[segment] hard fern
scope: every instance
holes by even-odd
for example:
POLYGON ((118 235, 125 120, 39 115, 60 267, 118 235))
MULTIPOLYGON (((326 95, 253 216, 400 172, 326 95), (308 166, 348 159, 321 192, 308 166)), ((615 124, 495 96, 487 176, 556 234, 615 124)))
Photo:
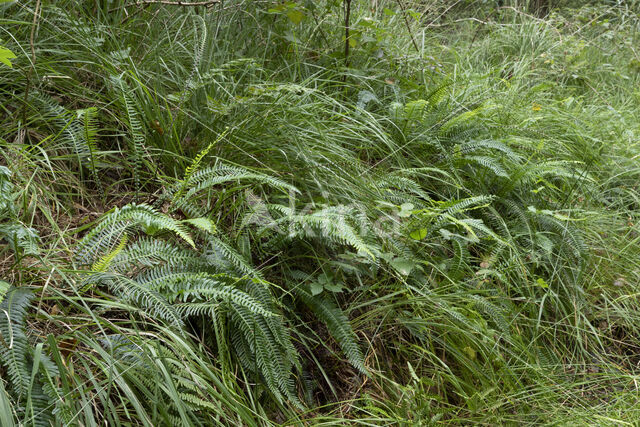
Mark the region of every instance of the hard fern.
POLYGON ((358 217, 357 212, 351 207, 341 205, 325 207, 309 213, 296 213, 290 208, 280 205, 270 205, 269 210, 283 215, 275 221, 275 225, 286 225, 285 229, 288 229, 287 239, 313 239, 321 241, 324 245, 344 245, 352 247, 362 254, 375 259, 380 249, 364 240, 357 230, 358 226, 362 227, 368 225, 360 221, 357 225, 353 219, 358 217))
POLYGON ((18 256, 26 255, 39 256, 39 250, 38 246, 39 240, 38 232, 33 228, 24 226, 19 220, 15 206, 15 200, 17 196, 17 191, 14 185, 11 181, 11 171, 4 166, 0 166, 0 239, 4 239, 8 244, 10 249, 14 251, 18 256))
POLYGON ((292 372, 299 369, 298 357, 289 334, 277 312, 277 305, 260 273, 232 247, 218 238, 202 231, 199 237, 211 243, 211 249, 199 253, 167 241, 148 237, 128 245, 120 236, 136 227, 153 234, 162 229, 191 240, 182 224, 144 205, 129 205, 108 214, 81 242, 77 257, 79 262, 94 259, 95 272, 86 278, 85 282, 106 286, 121 298, 148 313, 150 317, 163 320, 183 331, 185 319, 191 316, 209 316, 213 321, 219 313, 227 313, 227 320, 236 327, 230 329, 230 338, 238 360, 243 367, 262 377, 268 389, 280 401, 288 400, 299 405, 292 372))
POLYGON ((110 251, 115 243, 119 241, 128 230, 137 226, 142 228, 148 234, 154 234, 162 230, 170 230, 180 237, 190 245, 194 247, 194 242, 184 226, 177 221, 166 215, 161 214, 148 205, 129 204, 121 208, 117 208, 102 218, 101 222, 88 233, 79 243, 75 258, 80 264, 91 264, 106 251, 110 251))
POLYGON ((211 149, 227 135, 229 131, 227 128, 225 131, 220 134, 216 140, 212 142, 195 157, 192 162, 191 165, 187 167, 184 177, 181 182, 175 194, 174 194, 172 203, 176 203, 181 197, 184 191, 187 187, 193 174, 199 169, 203 158, 211 151, 211 149))
POLYGON ((138 111, 127 84, 121 76, 113 77, 114 85, 119 88, 120 96, 120 100, 126 113, 126 122, 129 129, 130 135, 131 156, 133 161, 133 176, 136 193, 139 191, 141 182, 140 178, 142 170, 143 158, 145 151, 145 130, 140 120, 138 111))
POLYGON ((192 172, 185 176, 185 179, 169 189, 166 196, 172 200, 172 210, 187 209, 192 205, 197 205, 197 200, 201 197, 204 191, 220 185, 236 182, 245 182, 253 184, 265 184, 277 188, 293 192, 299 192, 295 187, 281 180, 268 175, 248 170, 243 168, 222 163, 219 163, 214 166, 207 167, 199 170, 195 167, 192 172))
POLYGON ((32 300, 34 296, 32 292, 23 288, 11 288, 0 305, 0 362, 5 368, 8 374, 7 378, 16 406, 16 411, 30 425, 46 427, 54 423, 56 403, 52 398, 57 394, 57 387, 54 383, 47 380, 58 375, 57 368, 46 354, 42 353, 42 344, 37 345, 35 349, 30 345, 25 329, 25 319, 32 300))
POLYGON ((79 166, 88 169, 101 194, 103 193, 103 186, 97 166, 97 111, 95 107, 70 112, 44 93, 38 92, 31 97, 40 110, 44 118, 52 123, 54 128, 58 133, 58 137, 63 145, 77 156, 79 166))
POLYGON ((361 372, 367 374, 368 372, 365 366, 364 357, 356 340, 355 334, 347 317, 341 309, 327 298, 322 296, 314 296, 297 286, 294 292, 303 302, 317 317, 321 321, 326 325, 329 332, 339 345, 348 361, 357 369, 361 372))

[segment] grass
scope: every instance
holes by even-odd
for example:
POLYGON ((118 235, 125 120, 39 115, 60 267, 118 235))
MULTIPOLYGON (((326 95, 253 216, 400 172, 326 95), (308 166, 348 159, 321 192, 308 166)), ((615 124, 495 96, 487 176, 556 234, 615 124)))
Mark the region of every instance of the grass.
POLYGON ((339 4, 239 2, 205 8, 158 5, 143 7, 71 1, 39 4, 18 1, 0 5, 1 44, 15 53, 11 68, 0 64, 0 223, 0 279, 11 286, 0 286, 0 424, 5 425, 383 425, 635 425, 638 421, 638 304, 639 256, 637 168, 640 102, 637 49, 638 5, 633 2, 575 4, 560 1, 546 16, 537 16, 525 3, 442 2, 351 2, 349 62, 344 57, 344 15, 339 4))

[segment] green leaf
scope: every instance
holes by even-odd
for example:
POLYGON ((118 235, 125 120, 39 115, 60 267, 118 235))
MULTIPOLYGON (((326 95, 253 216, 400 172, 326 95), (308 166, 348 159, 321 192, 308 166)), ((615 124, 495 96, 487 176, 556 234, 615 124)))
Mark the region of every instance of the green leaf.
POLYGON ((217 229, 216 224, 211 220, 207 218, 192 218, 181 221, 192 225, 202 230, 215 235, 217 229))
POLYGON ((310 289, 313 296, 314 296, 318 295, 323 292, 324 287, 323 284, 317 282, 313 282, 312 284, 311 282, 310 289))
POLYGON ((10 61, 10 59, 15 58, 16 58, 16 55, 10 50, 4 47, 0 46, 0 62, 6 65, 11 68, 12 68, 12 64, 10 61))
POLYGON ((319 275, 317 280, 319 284, 325 285, 331 283, 331 277, 326 274, 323 274, 319 275))
POLYGON ((413 212, 415 206, 413 204, 409 203, 405 203, 400 206, 400 212, 397 214, 401 217, 405 218, 411 216, 413 212))
POLYGON ((463 350, 466 354, 471 360, 475 360, 477 356, 476 351, 472 348, 469 346, 465 347, 464 346, 463 350))
POLYGON ((548 283, 542 278, 538 278, 536 281, 536 282, 541 288, 545 289, 549 287, 548 283))
POLYGON ((406 276, 409 275, 415 266, 414 262, 405 258, 397 257, 390 263, 393 268, 401 274, 406 276))
POLYGON ((11 285, 9 283, 0 280, 0 302, 2 302, 11 285))
POLYGON ((422 228, 413 231, 410 233, 410 237, 415 240, 420 240, 424 239, 427 235, 427 230, 426 228, 422 228))
POLYGON ((290 20, 290 21, 296 25, 297 25, 302 21, 304 17, 304 13, 301 10, 297 9, 292 9, 288 11, 287 12, 287 16, 290 20))
POLYGON ((385 7, 383 10, 383 13, 388 16, 393 16, 397 13, 396 12, 390 9, 385 7))
POLYGON ((343 288, 344 288, 343 284, 340 282, 336 283, 331 283, 324 285, 324 289, 326 289, 328 291, 336 293, 343 292, 343 288))

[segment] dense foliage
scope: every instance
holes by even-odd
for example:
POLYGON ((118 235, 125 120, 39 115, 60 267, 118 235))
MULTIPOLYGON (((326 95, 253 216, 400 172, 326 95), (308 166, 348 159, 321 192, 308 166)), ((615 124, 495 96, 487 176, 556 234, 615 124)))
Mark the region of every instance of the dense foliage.
POLYGON ((640 260, 639 207, 640 107, 638 39, 640 2, 376 0, 175 2, 165 1, 0 1, 0 425, 384 425, 478 424, 635 425, 640 419, 640 260))

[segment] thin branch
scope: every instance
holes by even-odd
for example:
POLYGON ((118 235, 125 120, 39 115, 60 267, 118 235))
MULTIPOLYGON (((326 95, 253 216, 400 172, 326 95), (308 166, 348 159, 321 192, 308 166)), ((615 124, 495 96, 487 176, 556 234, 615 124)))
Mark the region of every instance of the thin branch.
POLYGON ((178 6, 210 6, 221 2, 221 0, 210 0, 195 2, 186 2, 178 0, 177 1, 163 0, 140 0, 135 3, 136 5, 153 4, 158 4, 178 6))
POLYGON ((344 7, 345 5, 345 67, 349 67, 349 57, 350 39, 349 41, 350 35, 350 22, 351 4, 351 0, 345 0, 344 7))
POLYGON ((36 29, 37 27, 41 0, 37 0, 34 13, 29 42, 30 42, 31 54, 31 66, 28 71, 26 78, 26 85, 24 97, 23 114, 23 126, 26 122, 26 115, 28 103, 28 99, 30 90, 32 73, 35 69, 36 57, 35 46, 34 42, 36 29))
POLYGON ((171 0, 139 0, 135 2, 123 5, 122 7, 127 7, 149 5, 154 4, 174 6, 179 6, 190 7, 201 6, 210 7, 216 4, 221 3, 222 0, 208 0, 204 1, 190 2, 178 0, 173 1, 171 0))
POLYGON ((397 2, 400 7, 405 24, 413 45, 417 52, 420 53, 420 49, 419 49, 413 33, 406 15, 406 13, 402 0, 397 0, 397 2))

